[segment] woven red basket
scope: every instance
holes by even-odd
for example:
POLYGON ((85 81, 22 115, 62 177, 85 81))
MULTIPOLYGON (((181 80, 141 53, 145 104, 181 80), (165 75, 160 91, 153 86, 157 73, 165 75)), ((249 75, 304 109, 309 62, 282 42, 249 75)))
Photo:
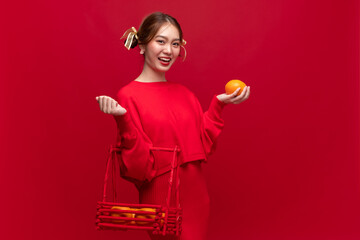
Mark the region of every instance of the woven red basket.
POLYGON ((173 152, 173 157, 171 167, 168 192, 165 206, 148 204, 130 204, 118 202, 116 191, 116 181, 115 176, 117 176, 116 167, 116 162, 114 156, 114 152, 120 152, 119 148, 115 146, 111 146, 109 150, 109 157, 108 159, 104 182, 104 187, 103 200, 98 202, 97 207, 96 224, 97 230, 143 230, 150 231, 154 234, 171 235, 175 235, 179 236, 181 234, 182 212, 179 201, 179 175, 177 159, 177 155, 180 150, 176 145, 175 148, 168 148, 152 147, 150 151, 162 151, 173 152), (107 201, 107 196, 109 177, 111 169, 112 171, 112 189, 113 201, 111 202, 107 201), (176 207, 170 207, 171 193, 175 182, 176 184, 175 189, 176 207))

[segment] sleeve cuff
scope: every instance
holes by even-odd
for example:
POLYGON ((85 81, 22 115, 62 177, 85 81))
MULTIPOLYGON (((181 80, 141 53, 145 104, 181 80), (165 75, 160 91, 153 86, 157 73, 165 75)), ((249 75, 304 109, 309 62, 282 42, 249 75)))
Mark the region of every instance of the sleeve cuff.
POLYGON ((216 100, 216 104, 220 106, 219 107, 221 108, 221 111, 224 107, 224 106, 228 105, 227 104, 221 101, 217 98, 217 95, 214 95, 213 100, 215 99, 216 100))
POLYGON ((121 132, 127 132, 131 130, 132 122, 132 120, 129 113, 127 111, 124 115, 116 116, 114 116, 116 122, 119 129, 121 129, 121 132))
POLYGON ((223 109, 226 104, 219 100, 216 95, 214 95, 210 104, 208 111, 209 117, 215 120, 221 121, 221 122, 223 121, 221 117, 221 113, 223 109))

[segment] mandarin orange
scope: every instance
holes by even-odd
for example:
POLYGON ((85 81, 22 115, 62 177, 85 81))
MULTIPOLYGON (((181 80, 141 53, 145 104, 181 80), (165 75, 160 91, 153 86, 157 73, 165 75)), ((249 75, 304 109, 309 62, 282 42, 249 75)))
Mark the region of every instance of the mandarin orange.
POLYGON ((244 89, 246 85, 245 83, 239 80, 230 80, 225 86, 225 91, 227 95, 228 93, 228 95, 233 93, 236 89, 240 87, 241 88, 237 95, 240 95, 241 93, 244 89))
MULTIPOLYGON (((153 214, 143 214, 139 213, 135 214, 135 218, 146 219, 155 219, 156 209, 154 208, 139 208, 141 209, 136 209, 136 211, 142 211, 153 212, 153 214)), ((147 225, 151 224, 151 222, 141 221, 137 220, 136 223, 140 225, 147 225)))
MULTIPOLYGON (((121 217, 134 218, 134 214, 130 212, 126 213, 128 212, 117 213, 119 212, 113 212, 115 213, 111 213, 111 216, 117 217, 121 217)), ((132 209, 128 207, 113 206, 111 209, 114 210, 122 210, 131 211, 132 209)), ((113 221, 113 222, 118 223, 123 223, 121 224, 128 223, 129 223, 129 220, 119 220, 121 219, 117 220, 118 219, 114 220, 113 221)))

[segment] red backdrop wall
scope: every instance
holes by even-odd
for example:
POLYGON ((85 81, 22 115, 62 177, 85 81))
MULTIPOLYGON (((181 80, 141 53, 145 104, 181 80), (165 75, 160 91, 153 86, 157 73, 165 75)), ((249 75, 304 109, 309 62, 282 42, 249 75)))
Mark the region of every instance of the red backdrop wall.
MULTIPOLYGON (((249 100, 239 105, 226 107, 223 114, 226 126, 218 142, 217 151, 206 166, 212 213, 209 231, 209 239, 350 239, 360 239, 359 116, 359 1, 267 1, 263 0, 195 1, 96 1, 15 1, 2 9, 1 71, 1 165, 0 172, 2 212, 0 234, 7 239, 146 239, 145 234, 137 232, 97 232, 94 225, 96 203, 101 197, 107 147, 115 140, 116 128, 113 118, 100 112, 94 96, 105 94, 113 97, 119 89, 137 76, 142 69, 142 60, 137 49, 128 52, 118 39, 131 26, 138 27, 143 17, 154 11, 163 11, 176 17, 182 26, 187 44, 188 57, 185 62, 177 62, 167 75, 167 79, 184 84, 194 92, 206 109, 213 94, 222 93, 226 81, 236 78, 244 81, 251 86, 251 95, 249 100)), ((124 201, 136 201, 136 190, 130 185, 123 181, 124 201)))

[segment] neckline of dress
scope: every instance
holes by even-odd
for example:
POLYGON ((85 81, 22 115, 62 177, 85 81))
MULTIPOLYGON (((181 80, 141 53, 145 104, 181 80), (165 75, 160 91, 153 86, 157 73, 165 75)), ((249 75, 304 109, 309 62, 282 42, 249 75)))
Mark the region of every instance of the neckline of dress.
POLYGON ((173 83, 168 81, 151 82, 142 82, 133 80, 132 82, 138 84, 140 84, 146 86, 167 86, 173 83))
POLYGON ((143 83, 168 83, 168 81, 159 81, 149 82, 145 82, 141 81, 133 80, 134 82, 143 83))

